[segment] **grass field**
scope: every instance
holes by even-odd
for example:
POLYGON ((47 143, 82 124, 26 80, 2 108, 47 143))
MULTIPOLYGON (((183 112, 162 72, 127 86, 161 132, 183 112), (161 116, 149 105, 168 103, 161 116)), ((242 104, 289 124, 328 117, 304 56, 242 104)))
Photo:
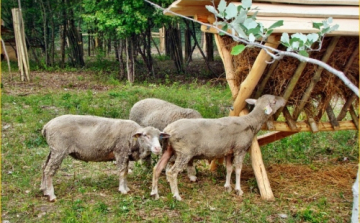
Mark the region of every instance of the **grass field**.
POLYGON ((173 199, 164 174, 160 177, 159 188, 160 200, 155 200, 150 196, 151 172, 137 162, 128 178, 130 190, 129 195, 123 195, 118 192, 118 175, 114 163, 86 163, 66 158, 54 179, 54 185, 57 201, 50 204, 40 191, 41 167, 49 151, 46 143, 40 133, 43 125, 52 118, 64 114, 88 114, 116 118, 127 119, 131 106, 138 100, 149 97, 161 98, 185 107, 197 109, 204 117, 211 118, 226 116, 231 105, 231 94, 225 83, 201 82, 189 78, 185 83, 180 81, 167 79, 160 81, 137 83, 133 85, 117 81, 113 78, 84 71, 72 71, 32 72, 32 83, 20 83, 16 74, 2 73, 2 142, 1 170, 2 178, 2 219, 11 222, 350 222, 352 202, 351 186, 355 180, 358 160, 358 131, 321 132, 316 134, 300 133, 268 145, 262 147, 263 156, 270 181, 276 200, 270 203, 261 200, 249 159, 247 154, 242 174, 241 185, 245 195, 238 197, 233 193, 226 193, 223 186, 225 182, 225 170, 222 166, 215 172, 209 172, 207 161, 197 161, 198 182, 192 184, 184 174, 179 174, 179 188, 183 201, 179 203, 173 199))

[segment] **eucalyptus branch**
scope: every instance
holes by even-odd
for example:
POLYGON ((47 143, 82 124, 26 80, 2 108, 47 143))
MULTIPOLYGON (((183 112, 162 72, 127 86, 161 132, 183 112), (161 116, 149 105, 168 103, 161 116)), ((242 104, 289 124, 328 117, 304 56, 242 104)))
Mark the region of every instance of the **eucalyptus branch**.
MULTIPOLYGON (((352 83, 345 75, 343 72, 337 70, 324 62, 298 54, 294 52, 286 51, 282 51, 262 44, 255 41, 251 42, 247 40, 231 34, 227 32, 216 26, 201 22, 189 17, 187 17, 164 8, 156 4, 151 2, 148 0, 143 0, 158 9, 162 10, 165 13, 170 13, 176 16, 190 20, 205 26, 213 28, 219 32, 219 34, 224 34, 232 37, 234 41, 240 42, 245 44, 248 46, 257 47, 262 49, 266 51, 274 60, 278 60, 284 57, 284 56, 288 56, 293 57, 301 61, 306 61, 304 62, 315 64, 322 67, 342 80, 347 87, 349 87, 359 98, 359 88, 352 83)), ((271 63, 270 61, 266 63, 271 63)))

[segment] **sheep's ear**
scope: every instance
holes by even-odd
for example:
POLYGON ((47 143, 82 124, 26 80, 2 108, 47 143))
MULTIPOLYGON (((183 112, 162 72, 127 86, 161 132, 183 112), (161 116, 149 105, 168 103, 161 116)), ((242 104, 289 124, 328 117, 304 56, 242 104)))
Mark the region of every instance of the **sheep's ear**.
POLYGON ((167 138, 171 137, 170 136, 169 134, 162 132, 161 131, 159 138, 160 136, 160 140, 167 138))
POLYGON ((257 100, 255 99, 246 99, 245 101, 249 104, 254 105, 255 104, 257 100))
POLYGON ((134 134, 133 137, 134 139, 138 139, 141 135, 144 135, 140 132, 138 132, 134 134))
POLYGON ((270 115, 272 111, 272 109, 269 105, 267 106, 266 106, 264 110, 265 112, 265 114, 270 115))

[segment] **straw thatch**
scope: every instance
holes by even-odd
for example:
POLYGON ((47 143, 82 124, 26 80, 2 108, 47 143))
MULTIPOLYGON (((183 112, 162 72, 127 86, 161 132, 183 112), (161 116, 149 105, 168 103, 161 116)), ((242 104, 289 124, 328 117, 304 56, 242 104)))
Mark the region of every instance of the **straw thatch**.
MULTIPOLYGON (((324 110, 328 104, 320 102, 326 98, 343 98, 345 100, 351 96, 352 92, 342 81, 333 74, 325 70, 321 74, 321 78, 312 91, 310 99, 304 109, 309 113, 313 114, 317 111, 324 110), (314 108, 314 105, 318 105, 322 107, 314 108)), ((277 62, 276 67, 270 75, 262 92, 258 92, 260 84, 264 81, 265 75, 269 71, 271 64, 268 65, 257 87, 253 93, 254 97, 257 93, 266 94, 283 95, 283 94, 301 61, 291 57, 285 57, 277 62)), ((344 36, 340 38, 336 46, 327 63, 338 70, 343 71, 347 65, 349 59, 357 48, 359 43, 359 37, 344 36)), ((241 84, 248 74, 260 50, 257 48, 248 48, 239 55, 233 57, 233 65, 235 69, 235 80, 237 85, 241 84)), ((295 87, 288 101, 287 105, 296 107, 304 94, 310 83, 318 66, 308 63, 302 73, 300 78, 295 87)), ((357 86, 359 85, 359 57, 357 53, 352 63, 345 73, 348 78, 357 86)), ((332 37, 328 37, 323 40, 320 51, 311 52, 310 57, 321 60, 324 55, 332 37)), ((229 50, 238 43, 228 36, 223 36, 224 43, 229 50)), ((278 48, 284 50, 283 45, 278 48)), ((358 104, 358 98, 355 103, 358 104)))

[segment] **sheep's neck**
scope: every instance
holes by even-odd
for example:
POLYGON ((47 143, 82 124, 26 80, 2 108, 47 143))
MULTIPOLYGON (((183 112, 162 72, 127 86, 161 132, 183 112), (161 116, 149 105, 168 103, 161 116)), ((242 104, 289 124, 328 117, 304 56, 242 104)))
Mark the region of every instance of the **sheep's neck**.
POLYGON ((269 117, 269 115, 265 114, 265 111, 259 107, 254 107, 254 108, 248 115, 244 116, 243 116, 247 121, 247 123, 251 125, 255 134, 260 131, 260 130, 262 126, 267 120, 269 117))

